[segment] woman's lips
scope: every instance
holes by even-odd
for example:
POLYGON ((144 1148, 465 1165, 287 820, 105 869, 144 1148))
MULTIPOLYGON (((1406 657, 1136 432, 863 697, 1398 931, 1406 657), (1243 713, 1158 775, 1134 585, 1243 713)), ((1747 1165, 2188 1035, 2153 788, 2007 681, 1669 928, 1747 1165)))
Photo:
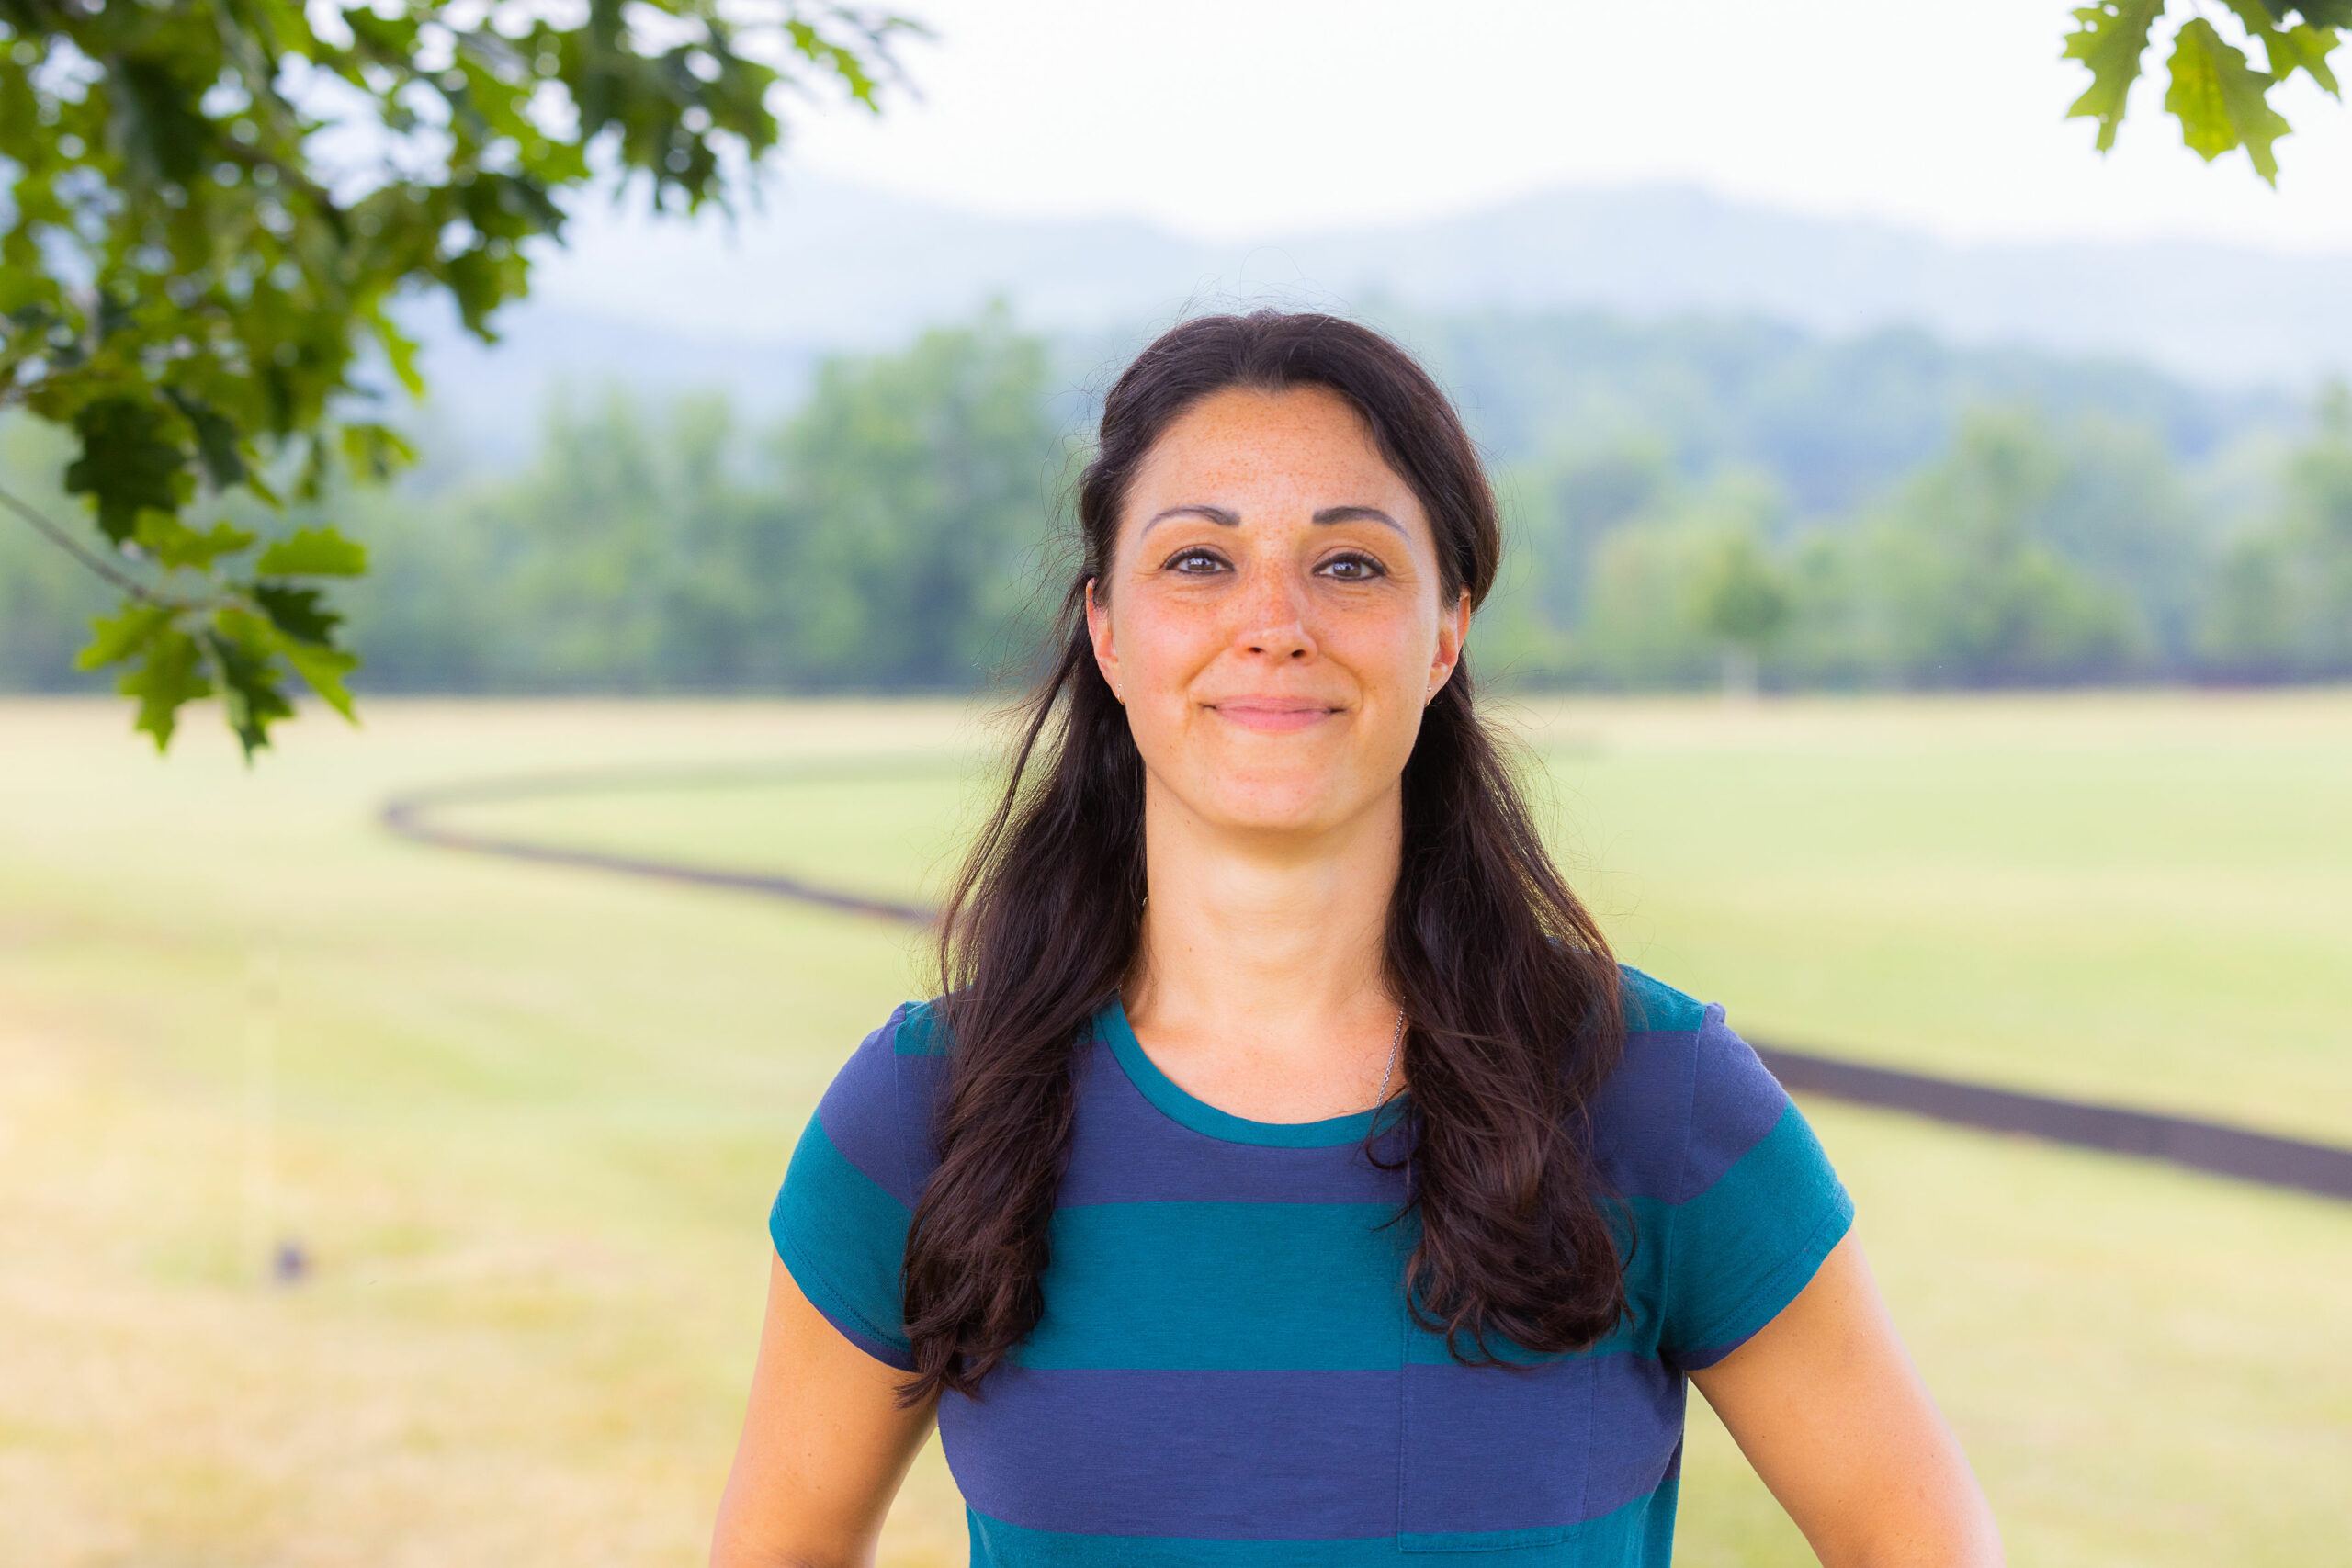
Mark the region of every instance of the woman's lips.
POLYGON ((1206 705, 1220 716, 1245 728, 1264 732, 1282 733, 1304 729, 1330 716, 1339 710, 1327 704, 1295 699, 1240 698, 1206 705))

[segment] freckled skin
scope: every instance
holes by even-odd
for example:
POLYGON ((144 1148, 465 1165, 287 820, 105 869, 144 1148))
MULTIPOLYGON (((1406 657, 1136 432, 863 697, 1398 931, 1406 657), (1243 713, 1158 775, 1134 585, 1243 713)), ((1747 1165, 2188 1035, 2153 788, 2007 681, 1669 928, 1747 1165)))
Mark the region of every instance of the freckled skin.
POLYGON ((1453 671, 1468 623, 1466 595, 1442 608, 1438 558, 1430 523, 1408 484, 1384 461, 1361 417, 1335 392, 1306 387, 1272 393, 1236 389, 1209 396, 1169 426, 1136 474, 1122 518, 1116 553, 1090 603, 1089 620, 1101 669, 1125 701, 1158 807, 1174 807, 1209 829, 1310 840, 1393 807, 1426 701, 1453 671), (1356 514, 1317 523, 1317 513, 1363 508, 1385 517, 1356 514))

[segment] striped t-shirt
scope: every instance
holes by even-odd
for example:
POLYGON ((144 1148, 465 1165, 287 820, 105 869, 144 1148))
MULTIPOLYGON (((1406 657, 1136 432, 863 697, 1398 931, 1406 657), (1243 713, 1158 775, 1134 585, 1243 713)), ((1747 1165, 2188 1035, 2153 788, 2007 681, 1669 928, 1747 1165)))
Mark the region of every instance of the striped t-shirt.
MULTIPOLYGON (((1851 1222, 1851 1205, 1804 1120, 1721 1012, 1627 969, 1625 1057, 1593 1106, 1597 1163, 1631 1222, 1627 1317, 1607 1339, 1578 1354, 1468 1367, 1410 1318, 1401 1286, 1413 1228, 1395 1224, 1404 1193, 1396 1129, 1366 1158, 1371 1112, 1296 1125, 1241 1120, 1192 1097, 1150 1063, 1114 1000, 1096 1015, 1080 1058, 1073 1147, 1051 1224, 1042 1321, 974 1399, 949 1393, 937 1411, 944 1452, 967 1503, 974 1562, 982 1564, 1352 1568, 1408 1554, 1479 1552, 1475 1568, 1668 1563, 1689 1370, 1710 1365, 1769 1323, 1800 1291, 1851 1222)), ((928 1127, 945 1042, 929 1006, 906 1005, 863 1043, 831 1086, 795 1153, 770 1223, 778 1254, 807 1297, 854 1343, 890 1366, 911 1367, 900 1308, 900 1261, 911 1210, 934 1160, 928 1127)))

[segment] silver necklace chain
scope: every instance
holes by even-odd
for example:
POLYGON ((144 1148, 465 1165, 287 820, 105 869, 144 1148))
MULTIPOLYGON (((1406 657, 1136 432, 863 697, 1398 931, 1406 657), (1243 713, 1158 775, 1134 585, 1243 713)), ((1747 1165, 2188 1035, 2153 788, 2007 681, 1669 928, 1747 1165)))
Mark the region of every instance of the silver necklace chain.
POLYGON ((1388 1097, 1387 1092, 1396 1063, 1405 1024, 1405 1011, 1400 1007, 1386 1064, 1374 1107, 1375 1111, 1385 1104, 1388 1097))

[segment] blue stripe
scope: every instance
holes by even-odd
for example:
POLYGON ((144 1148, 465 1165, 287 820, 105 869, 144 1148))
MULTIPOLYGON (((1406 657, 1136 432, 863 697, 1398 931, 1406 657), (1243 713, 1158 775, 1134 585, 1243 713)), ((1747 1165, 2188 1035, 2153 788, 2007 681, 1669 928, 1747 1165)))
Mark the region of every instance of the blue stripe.
POLYGON ((1405 1477, 1404 1525, 1411 1532, 1454 1534, 1576 1526, 1651 1494, 1666 1477, 1681 1436, 1685 1383, 1679 1374, 1647 1357, 1589 1354, 1528 1369, 1478 1368, 1455 1363, 1410 1365, 1405 1380, 1404 1445, 1412 1461, 1405 1477))
POLYGON ((1709 1009, 1697 1030, 1676 1032, 1640 1032, 1628 1034, 1621 1062, 1593 1100, 1594 1158, 1606 1186, 1621 1195, 1679 1202, 1708 1189, 1745 1153, 1770 1133, 1789 1101, 1751 1048, 1722 1022, 1721 1009, 1709 1009))
MULTIPOLYGON (((1069 1163, 1057 1199, 1061 1205, 1188 1201, 1371 1204, 1398 1210, 1405 1197, 1403 1168, 1384 1169, 1373 1164, 1361 1144, 1303 1147, 1203 1138, 1144 1097, 1105 1043, 1094 1043, 1080 1060, 1078 1109, 1069 1163)), ((1385 1135, 1377 1151, 1383 1159, 1400 1159, 1407 1150, 1400 1136, 1385 1135)))
POLYGON ((1028 1528, 1116 1536, 1211 1536, 1225 1539, 1344 1540, 1398 1529, 1429 1535, 1569 1529, 1650 1494, 1668 1477, 1680 1437, 1684 1382, 1648 1359, 1611 1356, 1568 1359, 1532 1370, 1443 1365, 1369 1371, 1162 1371, 1008 1368, 993 1375, 978 1401, 951 1395, 941 1403, 938 1424, 966 1499, 987 1517, 1028 1528), (1413 1460, 1398 1491, 1401 1455, 1413 1460))
POLYGON ((910 1211, 918 1199, 922 1181, 908 1162, 899 1113, 901 1101, 894 1042, 908 1009, 900 1007, 881 1028, 869 1035, 843 1066, 820 1102, 818 1117, 836 1150, 910 1211))
POLYGON ((1636 1032, 1628 1034, 1621 1060, 1592 1101, 1593 1156, 1605 1187, 1620 1195, 1674 1201, 1682 1186, 1682 1159, 1690 1113, 1696 1065, 1695 1036, 1689 1033, 1636 1032))
POLYGON ((951 1396, 942 1401, 938 1421, 963 1495, 973 1507, 994 1518, 1032 1528, 1113 1535, 1332 1540, 1376 1534, 1396 1529, 1399 1371, 1394 1365, 1382 1371, 1160 1371, 1012 1368, 993 1375, 979 1401, 951 1396))

